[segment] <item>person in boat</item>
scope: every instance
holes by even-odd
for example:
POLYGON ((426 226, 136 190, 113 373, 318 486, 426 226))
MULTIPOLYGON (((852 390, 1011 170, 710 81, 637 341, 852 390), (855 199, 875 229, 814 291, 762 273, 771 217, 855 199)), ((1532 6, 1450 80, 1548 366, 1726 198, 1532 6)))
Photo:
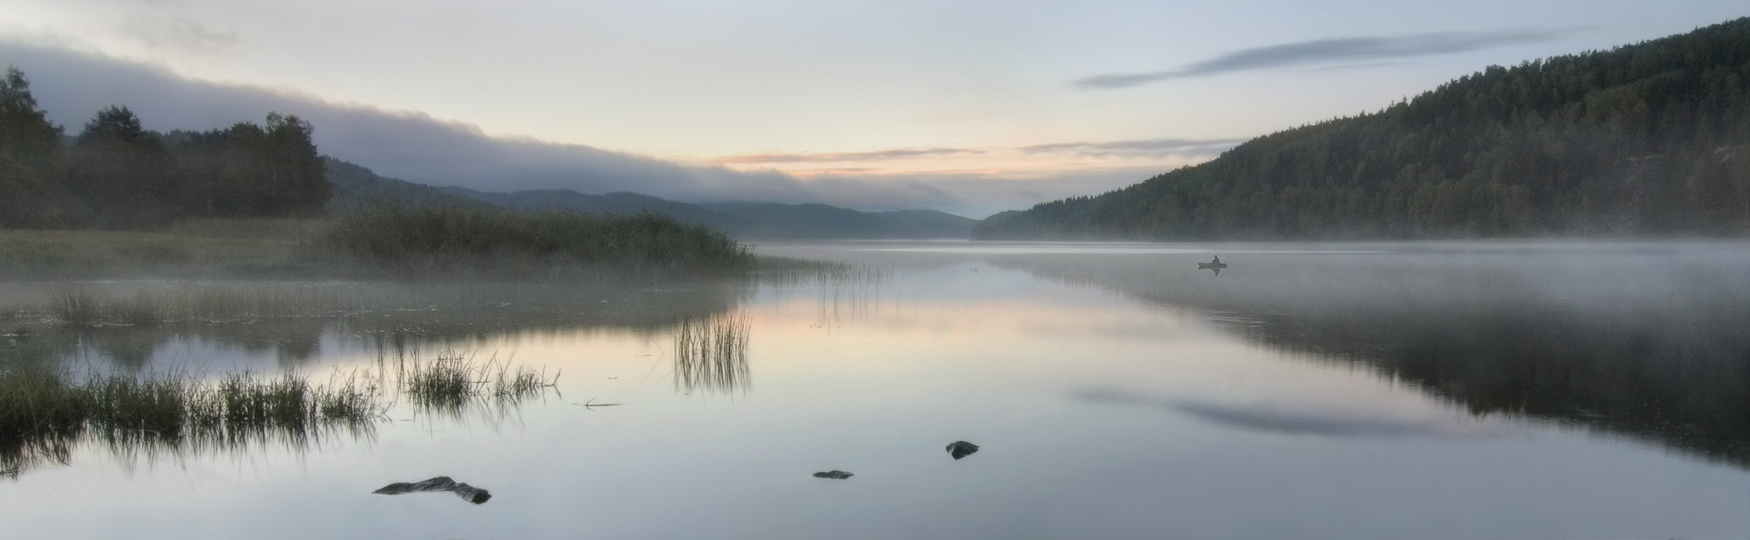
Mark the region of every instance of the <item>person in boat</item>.
POLYGON ((1198 270, 1207 269, 1211 269, 1217 277, 1222 269, 1227 268, 1228 264, 1220 262, 1219 256, 1215 256, 1212 262, 1208 263, 1198 263, 1198 270))

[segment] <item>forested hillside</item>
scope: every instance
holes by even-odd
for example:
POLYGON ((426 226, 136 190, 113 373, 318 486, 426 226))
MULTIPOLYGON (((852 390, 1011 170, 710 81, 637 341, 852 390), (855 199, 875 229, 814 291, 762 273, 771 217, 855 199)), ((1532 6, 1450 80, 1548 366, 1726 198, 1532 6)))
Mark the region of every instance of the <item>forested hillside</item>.
POLYGON ((1567 235, 1601 236, 1750 235, 1750 17, 1680 35, 1612 49, 1527 62, 1513 68, 1491 67, 1374 113, 1310 125, 1253 139, 1204 164, 1182 168, 1108 194, 1046 202, 1024 212, 1005 212, 985 220, 973 232, 977 239, 1069 238, 1118 239, 1426 238, 1567 235))
POLYGON ((61 127, 51 124, 37 105, 24 74, 13 67, 0 82, 0 228, 75 228, 140 229, 164 226, 177 219, 209 217, 287 217, 320 214, 331 193, 312 139, 310 125, 293 116, 267 115, 265 124, 243 123, 215 131, 158 133, 146 130, 136 115, 125 107, 113 106, 98 112, 70 142, 61 127))

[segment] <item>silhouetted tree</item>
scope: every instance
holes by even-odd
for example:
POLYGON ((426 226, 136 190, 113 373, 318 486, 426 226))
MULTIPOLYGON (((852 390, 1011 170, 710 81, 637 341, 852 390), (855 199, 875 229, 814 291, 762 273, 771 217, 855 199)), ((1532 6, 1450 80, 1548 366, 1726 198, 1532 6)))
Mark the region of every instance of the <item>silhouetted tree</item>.
POLYGON ((75 203, 61 184, 62 130, 48 121, 44 112, 39 109, 23 73, 15 67, 9 67, 0 83, 0 227, 38 227, 70 224, 75 218, 68 213, 78 214, 75 203))
POLYGON ((155 135, 145 130, 136 115, 125 107, 113 106, 100 110, 77 137, 69 156, 67 182, 72 191, 83 199, 96 213, 96 225, 102 228, 138 228, 167 224, 175 217, 176 171, 168 151, 155 135))
POLYGON ((177 132, 171 135, 174 152, 187 179, 183 198, 193 215, 238 217, 251 216, 307 216, 320 214, 330 195, 330 187, 324 175, 324 165, 311 139, 312 127, 297 117, 269 114, 265 126, 241 122, 227 129, 200 133, 177 132))

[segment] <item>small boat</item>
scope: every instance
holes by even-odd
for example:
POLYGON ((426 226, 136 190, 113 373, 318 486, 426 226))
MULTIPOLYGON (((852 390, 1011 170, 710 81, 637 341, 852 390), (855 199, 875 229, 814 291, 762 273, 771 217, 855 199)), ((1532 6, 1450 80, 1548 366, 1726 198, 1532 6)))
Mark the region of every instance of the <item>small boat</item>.
POLYGON ((1228 264, 1220 262, 1219 256, 1215 256, 1213 261, 1209 263, 1198 263, 1198 270, 1209 269, 1213 271, 1218 277, 1221 270, 1228 267, 1228 264))

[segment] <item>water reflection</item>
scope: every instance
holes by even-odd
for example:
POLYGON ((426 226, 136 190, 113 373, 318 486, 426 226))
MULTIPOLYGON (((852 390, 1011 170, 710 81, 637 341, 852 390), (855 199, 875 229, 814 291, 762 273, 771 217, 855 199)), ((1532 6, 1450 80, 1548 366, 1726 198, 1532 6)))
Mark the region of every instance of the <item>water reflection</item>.
POLYGON ((136 282, 98 283, 44 288, 40 295, 12 295, 0 309, 0 327, 9 329, 0 345, 0 363, 48 364, 69 359, 95 360, 123 371, 141 371, 157 361, 175 363, 187 360, 166 353, 177 344, 206 344, 274 358, 279 369, 298 368, 318 358, 325 337, 334 336, 377 350, 389 347, 469 347, 501 337, 529 334, 556 334, 582 330, 614 330, 654 336, 665 333, 677 323, 729 311, 753 293, 754 284, 736 281, 708 281, 661 289, 641 289, 592 284, 433 284, 287 283, 227 284, 136 282))
MULTIPOLYGON (((1380 375, 1462 405, 1476 415, 1503 414, 1540 419, 1651 441, 1690 454, 1750 468, 1750 333, 1750 276, 1743 271, 1749 263, 1741 246, 1553 248, 1542 246, 1467 249, 1460 252, 1354 256, 1252 256, 1216 281, 1172 268, 1181 262, 1169 258, 1109 258, 1096 263, 1064 257, 1007 258, 999 263, 1053 279, 1091 284, 1164 305, 1193 308, 1254 343, 1314 361, 1367 366, 1380 375)), ((1203 405, 1166 404, 1197 418, 1256 429, 1381 432, 1364 426, 1203 405)))
POLYGON ((1075 394, 1076 398, 1090 403, 1151 408, 1182 414, 1211 423, 1234 428, 1289 435, 1308 435, 1334 437, 1394 438, 1399 437, 1438 438, 1460 438, 1487 435, 1487 431, 1474 426, 1442 419, 1403 419, 1356 412, 1316 411, 1252 404, 1245 405, 1183 400, 1165 400, 1116 389, 1086 389, 1075 394))

